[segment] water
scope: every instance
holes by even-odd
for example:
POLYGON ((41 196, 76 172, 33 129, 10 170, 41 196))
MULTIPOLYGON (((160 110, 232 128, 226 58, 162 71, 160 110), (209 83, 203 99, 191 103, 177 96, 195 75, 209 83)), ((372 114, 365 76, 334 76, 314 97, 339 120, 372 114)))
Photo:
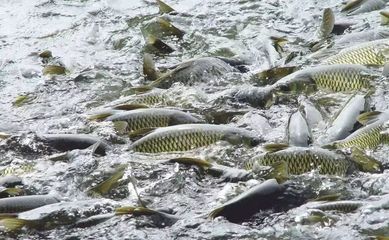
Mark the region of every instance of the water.
MULTIPOLYGON (((369 236, 389 235, 389 209, 359 210, 348 214, 336 213, 339 221, 329 226, 300 224, 294 219, 306 212, 298 208, 284 213, 271 214, 266 217, 258 217, 245 224, 233 224, 221 218, 212 221, 204 217, 211 210, 244 190, 250 183, 221 183, 219 179, 204 175, 195 168, 179 166, 175 164, 161 164, 160 160, 169 159, 167 155, 150 156, 130 153, 125 150, 131 140, 116 136, 111 124, 104 122, 97 123, 86 120, 87 114, 101 106, 128 94, 128 88, 144 83, 141 71, 145 41, 140 30, 159 16, 156 4, 150 0, 74 1, 52 1, 1 0, 0 5, 0 131, 21 136, 21 140, 8 148, 5 140, 1 144, 0 166, 19 165, 28 161, 36 163, 34 170, 21 175, 26 185, 36 194, 55 193, 71 200, 91 199, 86 193, 89 187, 100 182, 110 169, 119 164, 129 163, 129 171, 136 177, 140 194, 151 208, 169 208, 182 219, 172 226, 156 227, 149 217, 115 217, 103 223, 84 229, 61 227, 46 231, 24 230, 16 236, 34 239, 83 238, 136 239, 306 239, 318 238, 331 239, 365 239, 369 236), (113 151, 103 157, 92 156, 88 150, 73 150, 69 161, 49 162, 48 154, 35 143, 33 133, 86 133, 99 136, 111 142, 115 142, 113 151), (37 54, 45 50, 52 51, 54 62, 63 64, 68 72, 62 76, 49 76, 41 74, 44 64, 37 54), (13 103, 19 95, 27 95, 31 101, 17 108, 13 103)), ((306 0, 302 1, 196 0, 167 2, 181 14, 167 17, 178 27, 186 32, 182 40, 171 38, 163 39, 176 50, 168 55, 158 55, 154 57, 158 67, 167 67, 192 58, 206 56, 240 57, 249 62, 249 72, 244 74, 233 73, 192 87, 176 84, 169 90, 177 105, 200 115, 207 111, 207 120, 217 122, 214 112, 219 110, 235 112, 227 121, 232 125, 246 127, 264 135, 266 142, 278 142, 283 139, 288 115, 298 107, 294 102, 272 106, 268 109, 256 109, 245 104, 232 104, 210 107, 213 97, 232 87, 249 83, 251 74, 278 64, 292 51, 299 52, 290 64, 308 66, 315 61, 307 57, 310 53, 303 41, 313 38, 320 21, 323 8, 329 7, 334 10, 337 22, 355 23, 349 31, 358 32, 377 29, 380 23, 378 11, 350 16, 340 13, 341 0, 322 1, 306 0), (269 36, 287 37, 288 41, 284 56, 280 56, 269 47, 269 36)), ((361 174, 347 178, 321 178, 314 174, 301 177, 306 184, 318 183, 319 189, 336 189, 348 199, 369 201, 369 196, 389 194, 389 185, 386 180, 389 175, 387 170, 381 174, 361 174)), ((219 143, 211 147, 194 151, 190 154, 208 158, 230 166, 235 166, 261 149, 247 149, 219 143)), ((324 109, 324 118, 313 131, 316 138, 321 135, 333 115, 352 94, 329 94, 337 100, 335 105, 324 109)), ((388 110, 389 100, 387 79, 380 78, 372 102, 377 110, 388 110)), ((123 204, 138 204, 134 192, 128 181, 107 196, 123 204)), ((371 151, 371 156, 388 164, 388 146, 371 151)), ((324 93, 318 93, 312 97, 320 97, 324 93)), ((343 36, 334 36, 336 42, 343 36)))

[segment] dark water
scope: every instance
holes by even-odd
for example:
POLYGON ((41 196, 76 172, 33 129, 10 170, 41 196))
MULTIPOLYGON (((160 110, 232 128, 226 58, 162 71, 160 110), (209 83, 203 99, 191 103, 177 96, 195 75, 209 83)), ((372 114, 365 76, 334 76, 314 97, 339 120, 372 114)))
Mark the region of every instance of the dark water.
MULTIPOLYGON (((238 225, 219 218, 212 221, 203 217, 214 208, 258 182, 222 183, 218 179, 202 174, 195 168, 159 163, 170 157, 163 154, 154 156, 125 152, 130 140, 116 136, 111 123, 87 121, 86 115, 99 107, 128 94, 128 89, 143 82, 142 66, 144 39, 140 29, 158 16, 158 8, 153 1, 130 0, 94 1, 52 1, 0 0, 0 131, 21 136, 24 152, 15 147, 7 148, 2 140, 1 169, 11 166, 16 168, 28 161, 36 164, 31 172, 20 171, 20 175, 36 194, 54 193, 72 200, 91 199, 85 192, 89 187, 101 181, 104 174, 118 164, 129 163, 128 172, 136 177, 140 195, 152 208, 169 208, 182 219, 172 226, 158 227, 147 217, 132 218, 127 216, 113 218, 103 223, 85 229, 61 227, 46 231, 24 230, 17 236, 23 239, 97 238, 120 239, 313 239, 365 239, 372 236, 389 234, 389 202, 375 208, 368 205, 352 214, 337 213, 338 221, 329 226, 300 224, 299 219, 307 213, 302 207, 238 225), (113 144, 114 148, 106 157, 92 156, 88 150, 74 150, 68 162, 51 162, 34 142, 33 133, 84 133, 99 136, 111 142, 122 142, 126 144, 113 144), (45 50, 51 50, 56 62, 63 64, 67 70, 66 75, 50 76, 42 74, 43 64, 37 54, 45 50), (29 101, 18 108, 13 104, 17 97, 27 95, 29 101)), ((200 115, 213 99, 227 89, 249 83, 251 74, 281 63, 283 57, 270 48, 269 36, 280 36, 288 38, 284 56, 293 51, 298 53, 290 64, 308 66, 314 62, 308 49, 303 44, 305 40, 313 38, 318 27, 323 9, 329 7, 334 11, 337 21, 354 23, 349 32, 361 32, 380 28, 380 20, 378 11, 350 16, 340 13, 341 0, 322 1, 307 0, 299 1, 249 1, 187 0, 168 2, 181 14, 168 17, 174 24, 186 32, 182 40, 167 38, 167 42, 175 49, 173 53, 155 58, 158 67, 170 66, 192 58, 206 56, 241 57, 250 63, 248 74, 232 73, 192 87, 176 84, 168 92, 180 108, 188 109, 200 115)), ((291 103, 275 105, 266 110, 253 108, 245 104, 225 105, 217 109, 241 113, 228 121, 231 125, 247 127, 263 135, 267 142, 282 141, 288 116, 299 106, 291 103)), ((316 184, 320 190, 337 190, 349 199, 372 201, 371 196, 375 199, 386 199, 382 195, 389 194, 388 170, 381 174, 362 174, 348 178, 324 178, 313 172, 300 177, 305 184, 316 184)), ((235 147, 222 142, 209 147, 197 150, 187 154, 215 160, 234 167, 255 153, 261 151, 260 147, 252 149, 235 147)), ((315 139, 321 135, 333 115, 352 94, 326 94, 335 99, 336 105, 327 108, 322 121, 313 130, 315 139)), ((388 79, 380 78, 371 102, 377 110, 389 110, 388 79)), ((132 185, 125 183, 107 197, 124 204, 137 205, 137 200, 132 185)), ((368 153, 388 165, 388 146, 381 147, 368 153)), ((343 36, 334 36, 335 43, 343 36)), ((317 93, 313 97, 321 97, 323 93, 317 93)))

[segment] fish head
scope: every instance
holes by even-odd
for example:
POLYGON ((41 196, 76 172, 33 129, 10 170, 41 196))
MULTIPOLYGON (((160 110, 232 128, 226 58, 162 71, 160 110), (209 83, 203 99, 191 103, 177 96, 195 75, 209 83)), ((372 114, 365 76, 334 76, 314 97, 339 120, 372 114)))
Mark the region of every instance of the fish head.
POLYGON ((276 84, 275 90, 276 94, 291 94, 296 95, 301 93, 305 93, 309 94, 314 92, 318 89, 316 85, 312 80, 304 78, 299 79, 298 77, 298 79, 294 79, 290 81, 278 82, 280 83, 276 84))
POLYGON ((232 144, 235 145, 243 144, 247 146, 254 147, 261 143, 262 142, 261 138, 252 132, 245 130, 240 130, 242 131, 236 130, 238 131, 229 131, 223 135, 223 140, 227 141, 232 144))

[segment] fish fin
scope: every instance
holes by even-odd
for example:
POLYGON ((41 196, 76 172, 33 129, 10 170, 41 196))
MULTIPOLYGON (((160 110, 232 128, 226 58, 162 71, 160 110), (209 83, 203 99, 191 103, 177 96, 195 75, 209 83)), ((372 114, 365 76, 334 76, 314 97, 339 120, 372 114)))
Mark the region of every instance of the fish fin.
POLYGON ((384 77, 389 77, 389 62, 386 62, 384 65, 383 71, 382 74, 384 77))
POLYGON ((283 46, 284 47, 288 41, 286 38, 282 37, 280 37, 270 36, 270 40, 272 41, 273 46, 277 52, 281 54, 282 53, 284 52, 283 46))
POLYGON ((2 191, 0 192, 2 193, 6 193, 11 196, 18 196, 22 194, 23 193, 23 189, 17 188, 7 188, 2 191))
POLYGON ((354 9, 358 7, 358 5, 364 1, 365 0, 350 0, 350 2, 349 0, 341 10, 341 12, 349 11, 353 11, 354 9))
POLYGON ((380 12, 381 18, 381 25, 387 25, 389 22, 389 11, 382 11, 380 12))
POLYGON ((130 88, 131 92, 136 93, 143 93, 151 91, 154 87, 150 84, 151 85, 147 85, 136 87, 132 87, 130 88))
POLYGON ((151 127, 149 128, 145 128, 134 131, 129 132, 129 134, 128 134, 130 138, 137 138, 142 137, 150 133, 156 129, 155 127, 151 127))
POLYGON ((319 196, 314 199, 308 200, 309 201, 334 201, 338 200, 341 195, 340 193, 335 193, 333 194, 329 194, 321 195, 319 196))
POLYGON ((115 215, 121 215, 128 214, 132 214, 136 208, 137 207, 129 206, 123 206, 125 207, 121 207, 115 208, 115 215))
POLYGON ((366 112, 361 114, 357 117, 357 121, 363 125, 366 125, 371 123, 375 121, 380 114, 382 114, 382 112, 376 111, 372 111, 370 112, 366 112))
POLYGON ((354 147, 351 150, 351 160, 355 162, 359 170, 363 172, 376 173, 382 173, 383 171, 383 167, 382 163, 375 159, 365 154, 361 149, 354 147))
POLYGON ((146 105, 142 104, 122 104, 114 106, 114 109, 121 110, 125 110, 125 111, 138 109, 145 108, 150 108, 146 105))
POLYGON ((377 235, 378 236, 374 236, 376 237, 372 239, 379 240, 389 240, 389 236, 377 235))
POLYGON ((100 121, 104 120, 108 117, 113 115, 120 111, 110 109, 106 110, 99 111, 95 114, 93 114, 87 117, 88 120, 93 121, 100 121))
POLYGON ((224 210, 224 206, 221 207, 217 208, 211 211, 208 215, 209 218, 212 219, 216 218, 217 217, 222 215, 220 213, 224 210))
POLYGON ((211 167, 212 167, 212 165, 209 161, 197 158, 185 157, 180 157, 178 158, 174 158, 169 160, 168 162, 175 163, 177 163, 189 165, 194 165, 202 168, 207 169, 211 167))
POLYGON ((271 143, 267 144, 264 144, 262 148, 267 152, 271 153, 283 150, 288 148, 289 146, 288 144, 280 143, 271 143))
MULTIPOLYGON (((147 53, 145 53, 143 59, 143 73, 147 79, 152 80, 154 80, 158 78, 159 74, 160 74, 158 70, 156 69, 155 64, 151 55, 147 53)), ((153 40, 155 41, 156 37, 152 36, 153 35, 148 35, 147 39, 148 41, 149 42, 153 40)))
POLYGON ((138 192, 136 185, 136 178, 132 175, 131 174, 129 175, 130 181, 133 187, 139 203, 142 207, 147 208, 146 204, 144 202, 141 198, 138 192))
POLYGON ((120 165, 115 171, 112 176, 95 186, 89 189, 88 192, 89 193, 91 194, 96 193, 100 195, 104 195, 106 194, 116 186, 117 186, 118 182, 123 176, 126 170, 127 166, 128 165, 120 165))
POLYGON ((11 134, 6 133, 4 132, 0 132, 0 139, 6 139, 12 136, 11 135, 11 134))
POLYGON ((0 226, 4 227, 7 231, 15 231, 19 230, 24 227, 27 223, 27 221, 25 220, 20 219, 16 218, 5 218, 0 220, 0 226))
MULTIPOLYGON (((171 53, 175 51, 172 47, 167 44, 160 39, 150 34, 146 37, 147 44, 151 46, 155 49, 159 51, 158 52, 167 54, 171 53)), ((147 79, 154 80, 158 77, 159 73, 154 67, 153 71, 154 69, 155 74, 151 75, 156 77, 153 78, 150 77, 147 79)), ((145 61, 144 63, 144 73, 145 71, 145 61)), ((151 72, 150 72, 151 74, 153 73, 151 72)), ((151 67, 150 65, 149 67, 151 67)), ((148 74, 147 76, 149 76, 148 74)))
POLYGON ((337 141, 333 141, 335 142, 331 142, 321 146, 321 148, 325 149, 334 150, 338 148, 337 145, 337 141))
POLYGON ((160 0, 156 0, 157 3, 159 7, 159 13, 161 14, 165 13, 168 14, 166 13, 176 12, 175 9, 174 9, 170 6, 164 2, 160 0))
POLYGON ((128 123, 125 121, 115 121, 113 122, 113 126, 114 128, 116 133, 120 135, 124 135, 125 134, 128 132, 128 123))
POLYGON ((267 179, 276 179, 278 183, 281 183, 286 181, 289 177, 289 173, 288 166, 287 162, 283 161, 281 161, 279 162, 273 163, 271 166, 272 170, 264 177, 267 179))
POLYGON ((170 22, 167 20, 163 18, 159 17, 157 20, 158 24, 159 23, 162 30, 163 31, 171 35, 173 35, 181 39, 184 36, 185 32, 181 30, 176 27, 170 22))

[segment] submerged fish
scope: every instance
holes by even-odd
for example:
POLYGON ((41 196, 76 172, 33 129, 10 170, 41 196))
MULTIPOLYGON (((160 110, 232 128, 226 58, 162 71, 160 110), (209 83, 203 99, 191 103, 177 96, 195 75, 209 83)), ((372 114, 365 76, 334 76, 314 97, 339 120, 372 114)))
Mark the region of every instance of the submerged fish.
POLYGON ((328 89, 337 92, 365 89, 369 89, 371 86, 371 80, 375 78, 370 74, 368 69, 364 66, 353 64, 341 64, 337 65, 326 65, 313 67, 301 70, 289 75, 272 85, 276 90, 280 90, 282 92, 292 92, 311 91, 317 88, 322 89, 328 89))
POLYGON ((342 9, 341 12, 347 12, 349 16, 350 15, 358 14, 378 10, 384 8, 386 4, 385 1, 381 0, 349 0, 346 4, 342 9))
POLYGON ((300 147, 274 146, 276 147, 275 151, 261 154, 251 159, 245 163, 245 169, 251 169, 256 172, 261 169, 261 166, 273 166, 280 163, 284 163, 286 166, 286 171, 290 174, 296 175, 318 169, 320 174, 336 175, 343 176, 352 173, 357 169, 356 164, 344 155, 333 152, 325 149, 314 147, 300 147))
POLYGON ((235 72, 239 70, 232 66, 222 58, 210 57, 203 57, 184 62, 177 65, 173 69, 162 75, 157 79, 148 85, 148 87, 152 87, 169 88, 173 83, 177 82, 181 82, 190 85, 192 85, 197 82, 203 82, 213 77, 219 77, 225 74, 231 72, 235 72))
POLYGON ((170 106, 171 104, 172 106, 171 101, 167 95, 167 90, 163 89, 154 88, 150 91, 145 93, 139 93, 125 97, 114 102, 110 104, 114 109, 123 110, 132 110, 140 108, 146 108, 151 106, 160 105, 165 105, 170 106))
POLYGON ((288 120, 286 132, 287 143, 290 145, 295 146, 301 146, 305 147, 310 145, 313 142, 311 130, 309 126, 308 125, 306 118, 300 111, 301 110, 297 110, 297 111, 291 114, 288 120))
POLYGON ((335 117, 332 123, 330 128, 326 130, 327 138, 326 136, 328 142, 344 139, 348 136, 356 129, 360 126, 356 118, 362 113, 369 110, 370 106, 369 107, 368 95, 361 95, 357 94, 352 97, 335 117))
POLYGON ((39 136, 42 140, 52 147, 60 151, 65 151, 77 149, 84 149, 89 147, 95 144, 99 143, 95 151, 98 154, 105 155, 105 154, 109 147, 104 141, 97 137, 92 136, 85 134, 44 134, 39 136))
POLYGON ((357 147, 361 149, 366 149, 364 148, 372 149, 376 148, 379 144, 385 144, 389 143, 389 134, 387 130, 389 129, 389 112, 370 112, 360 115, 358 121, 362 123, 367 125, 361 128, 350 135, 346 138, 342 140, 336 141, 325 146, 324 147, 330 148, 334 147, 338 148, 342 148, 357 147), (367 120, 360 120, 362 119, 369 119, 367 120))
POLYGON ((131 144, 128 150, 132 150, 136 152, 147 152, 152 153, 178 151, 185 151, 209 145, 222 140, 226 141, 232 144, 244 144, 250 146, 256 146, 261 142, 261 138, 253 132, 247 130, 225 125, 199 124, 182 124, 184 125, 179 125, 160 128, 131 144))
POLYGON ((248 103, 253 107, 268 108, 273 105, 276 100, 276 96, 273 92, 273 88, 269 87, 255 87, 248 85, 243 84, 237 87, 233 87, 223 92, 222 92, 221 96, 216 100, 219 101, 232 99, 235 102, 248 103))
POLYGON ((271 209, 277 212, 280 211, 284 211, 299 206, 316 195, 317 195, 311 186, 304 186, 291 182, 279 183, 274 179, 269 179, 233 198, 212 211, 209 215, 212 218, 223 216, 229 221, 238 223, 248 219, 254 214, 262 210, 266 210, 271 209))
POLYGON ((347 47, 351 45, 349 44, 355 44, 363 42, 372 41, 387 38, 389 37, 389 30, 386 28, 381 27, 376 29, 358 32, 356 32, 345 35, 338 41, 337 42, 335 46, 345 46, 347 47))
POLYGON ((357 209, 363 205, 363 202, 359 201, 334 201, 336 202, 332 202, 320 203, 310 207, 308 208, 321 210, 324 211, 330 211, 332 210, 346 212, 351 212, 357 209))
POLYGON ((355 64, 370 65, 374 65, 383 66, 387 60, 389 56, 389 39, 384 39, 382 40, 377 40, 355 45, 346 49, 342 49, 339 53, 324 60, 324 64, 355 64))
POLYGON ((106 119, 106 121, 121 122, 126 122, 126 131, 130 132, 137 131, 144 129, 150 129, 159 127, 163 127, 181 124, 192 123, 198 123, 202 122, 202 121, 188 113, 182 111, 170 109, 156 108, 148 108, 144 109, 140 109, 118 113, 111 116, 106 119))
POLYGON ((57 203, 61 200, 58 197, 50 195, 31 195, 29 196, 25 196, 13 197, 2 199, 0 199, 0 213, 13 213, 22 212, 37 208, 46 205, 56 203, 57 203))
POLYGON ((118 206, 116 202, 104 199, 99 199, 97 200, 89 200, 70 202, 57 202, 47 205, 38 207, 31 210, 27 209, 17 215, 13 218, 4 218, 0 220, 0 226, 4 227, 9 231, 17 230, 25 226, 41 229, 50 229, 57 226, 73 224, 79 219, 99 214, 102 212, 114 212, 114 208, 118 206))

